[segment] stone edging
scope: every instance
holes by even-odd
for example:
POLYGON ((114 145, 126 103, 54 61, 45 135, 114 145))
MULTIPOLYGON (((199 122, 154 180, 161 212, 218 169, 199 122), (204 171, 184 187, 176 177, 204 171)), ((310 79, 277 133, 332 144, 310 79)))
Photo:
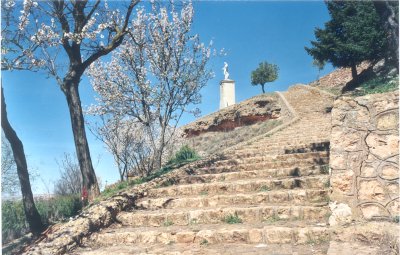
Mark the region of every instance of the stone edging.
POLYGON ((301 86, 307 89, 317 91, 320 93, 325 94, 329 96, 334 98, 335 99, 339 97, 339 96, 334 94, 327 91, 325 91, 316 87, 312 87, 309 85, 302 84, 298 84, 297 86, 301 86))

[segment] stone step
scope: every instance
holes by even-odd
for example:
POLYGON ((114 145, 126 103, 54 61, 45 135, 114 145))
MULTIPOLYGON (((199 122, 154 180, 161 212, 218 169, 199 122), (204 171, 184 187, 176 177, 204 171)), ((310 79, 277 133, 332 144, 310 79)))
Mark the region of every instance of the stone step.
POLYGON ((256 171, 270 169, 280 169, 302 167, 307 167, 327 165, 329 164, 329 157, 322 157, 320 158, 316 158, 300 159, 298 160, 292 159, 285 161, 279 160, 268 162, 262 162, 242 164, 234 163, 237 162, 233 160, 231 161, 227 160, 224 164, 218 164, 218 166, 213 165, 208 167, 199 168, 194 170, 194 174, 204 174, 223 173, 227 172, 250 171, 256 171))
POLYGON ((322 143, 317 143, 315 144, 320 144, 320 146, 310 147, 306 145, 286 146, 287 147, 277 146, 269 147, 264 149, 256 148, 249 148, 237 150, 232 153, 233 154, 227 155, 227 158, 246 158, 255 156, 272 155, 270 156, 277 155, 287 154, 300 153, 305 153, 309 152, 324 151, 325 148, 329 149, 329 145, 322 145, 322 143))
MULTIPOLYGON (((321 158, 325 158, 329 156, 329 152, 327 151, 300 152, 293 151, 288 149, 286 154, 271 155, 267 153, 261 155, 261 150, 259 155, 251 155, 245 154, 228 156, 226 160, 222 160, 214 164, 215 166, 224 165, 235 164, 233 165, 241 164, 256 163, 265 162, 263 163, 272 162, 278 162, 276 161, 284 162, 296 160, 296 161, 304 159, 316 158, 315 159, 321 158), (294 153, 288 153, 292 152, 294 153)), ((319 149, 321 150, 324 149, 319 147, 315 149, 319 149)))
POLYGON ((248 193, 263 190, 293 189, 299 188, 302 189, 324 189, 329 183, 329 176, 325 175, 318 175, 320 176, 306 177, 263 179, 254 179, 235 181, 214 182, 212 183, 194 184, 176 185, 152 189, 151 189, 144 193, 149 197, 167 197, 202 195, 206 193, 210 195, 217 194, 248 193))
POLYGON ((329 201, 329 191, 324 189, 320 190, 306 189, 297 189, 293 190, 276 190, 270 191, 266 190, 260 191, 256 193, 238 194, 219 195, 209 196, 206 194, 191 197, 157 198, 153 199, 149 198, 144 198, 135 203, 138 208, 153 210, 164 208, 201 208, 208 207, 225 206, 241 204, 255 205, 259 205, 271 203, 289 203, 293 205, 305 205, 313 203, 321 203, 329 201))
POLYGON ((200 244, 249 244, 253 243, 278 244, 302 244, 327 242, 329 239, 329 234, 326 226, 319 226, 315 225, 311 226, 300 223, 286 224, 283 225, 279 224, 258 223, 256 224, 232 224, 210 225, 175 226, 163 227, 153 227, 135 228, 131 227, 113 228, 106 229, 98 233, 93 233, 88 239, 93 247, 105 246, 139 244, 163 244, 182 243, 189 244, 193 243, 200 244))
MULTIPOLYGON (((296 144, 286 146, 282 147, 281 145, 268 144, 266 147, 266 143, 259 142, 255 142, 251 144, 254 146, 264 145, 262 152, 266 152, 276 150, 278 149, 284 151, 284 149, 293 149, 297 148, 312 149, 319 145, 320 146, 329 146, 329 140, 323 139, 319 140, 317 140, 310 142, 311 141, 304 142, 300 142, 300 141, 296 144)), ((251 148, 251 145, 249 145, 244 148, 240 148, 234 151, 234 154, 239 154, 243 151, 254 151, 259 152, 260 150, 255 148, 251 148)), ((322 147, 321 150, 322 152, 322 147)))
POLYGON ((122 244, 99 248, 94 245, 94 247, 81 247, 70 254, 75 255, 107 255, 111 254, 128 255, 134 254, 139 255, 190 255, 236 255, 240 254, 253 255, 264 255, 268 254, 291 255, 295 254, 298 255, 326 255, 329 247, 329 242, 316 243, 312 238, 310 241, 303 244, 265 244, 261 243, 245 244, 226 243, 218 244, 209 244, 208 242, 192 243, 176 243, 172 242, 167 245, 163 244, 122 244))
MULTIPOLYGON (((199 183, 206 183, 220 181, 230 181, 244 179, 262 178, 283 177, 287 177, 291 176, 294 177, 316 175, 323 174, 327 174, 329 169, 329 165, 307 166, 298 166, 297 167, 285 168, 273 168, 262 170, 233 171, 229 172, 216 173, 191 175, 185 176, 180 179, 176 182, 180 184, 199 183)), ((202 173, 202 170, 195 170, 194 173, 202 173)), ((210 172, 210 169, 208 169, 203 172, 210 172)))
POLYGON ((325 222, 329 216, 329 209, 326 202, 319 205, 321 206, 303 206, 281 205, 268 205, 260 206, 240 205, 226 207, 204 208, 200 209, 196 208, 160 209, 155 211, 141 210, 136 210, 132 212, 122 212, 117 215, 117 220, 125 226, 140 227, 158 227, 174 225, 179 226, 187 226, 197 224, 219 224, 235 222, 246 223, 257 223, 268 222, 302 220, 308 222, 325 222))
POLYGON ((299 147, 312 146, 313 143, 320 143, 320 141, 326 140, 326 139, 319 137, 318 138, 312 139, 293 139, 285 141, 281 141, 277 142, 278 141, 272 141, 268 140, 264 142, 255 142, 245 147, 247 149, 263 149, 267 150, 270 148, 277 149, 275 148, 294 147, 299 147))

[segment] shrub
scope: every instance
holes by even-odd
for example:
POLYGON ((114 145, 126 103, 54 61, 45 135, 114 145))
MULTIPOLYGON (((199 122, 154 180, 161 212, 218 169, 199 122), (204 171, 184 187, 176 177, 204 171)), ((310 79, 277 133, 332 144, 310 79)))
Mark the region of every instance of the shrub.
POLYGON ((41 215, 43 221, 47 224, 53 223, 57 221, 64 220, 68 218, 76 215, 82 208, 82 206, 79 195, 70 195, 66 196, 58 196, 48 199, 41 199, 36 201, 36 205, 40 215, 41 215))
MULTIPOLYGON (((70 195, 68 196, 58 196, 48 199, 36 199, 35 204, 42 219, 45 224, 48 225, 58 221, 61 221, 78 214, 82 207, 79 195, 70 195)), ((2 231, 3 243, 16 239, 29 232, 29 227, 25 219, 25 215, 22 202, 21 200, 9 200, 7 201, 2 201, 2 231)))
POLYGON ((175 164, 183 162, 189 160, 199 158, 199 157, 195 151, 193 149, 186 145, 185 145, 180 148, 180 149, 175 155, 175 157, 169 160, 167 164, 175 164))
POLYGON ((24 209, 23 206, 22 201, 2 201, 2 236, 3 244, 13 239, 18 238, 28 232, 29 227, 25 219, 24 209))

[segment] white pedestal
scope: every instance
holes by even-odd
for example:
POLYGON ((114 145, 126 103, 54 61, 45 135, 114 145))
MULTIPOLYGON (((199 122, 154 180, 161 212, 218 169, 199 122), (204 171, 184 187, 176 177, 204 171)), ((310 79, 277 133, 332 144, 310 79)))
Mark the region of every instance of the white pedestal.
POLYGON ((229 80, 222 80, 220 83, 220 109, 222 109, 228 106, 235 104, 235 81, 231 80, 227 79, 229 80))

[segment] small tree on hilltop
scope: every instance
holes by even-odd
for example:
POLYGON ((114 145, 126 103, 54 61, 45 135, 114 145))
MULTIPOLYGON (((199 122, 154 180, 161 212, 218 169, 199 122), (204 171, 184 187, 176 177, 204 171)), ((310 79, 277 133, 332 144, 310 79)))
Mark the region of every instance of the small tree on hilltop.
POLYGON ((261 85, 262 91, 264 93, 265 93, 265 89, 264 87, 265 83, 275 81, 278 77, 278 73, 279 69, 277 65, 268 63, 269 62, 262 62, 256 70, 252 71, 251 76, 251 83, 253 86, 257 85, 261 85))
POLYGON ((357 71, 356 66, 365 60, 374 61, 382 58, 385 54, 387 43, 387 39, 384 34, 384 30, 381 27, 380 22, 372 1, 327 1, 326 4, 332 19, 325 24, 325 29, 317 28, 315 31, 316 41, 311 41, 312 47, 305 47, 306 51, 316 60, 322 63, 326 60, 336 67, 351 67, 353 80, 357 80, 357 71))

